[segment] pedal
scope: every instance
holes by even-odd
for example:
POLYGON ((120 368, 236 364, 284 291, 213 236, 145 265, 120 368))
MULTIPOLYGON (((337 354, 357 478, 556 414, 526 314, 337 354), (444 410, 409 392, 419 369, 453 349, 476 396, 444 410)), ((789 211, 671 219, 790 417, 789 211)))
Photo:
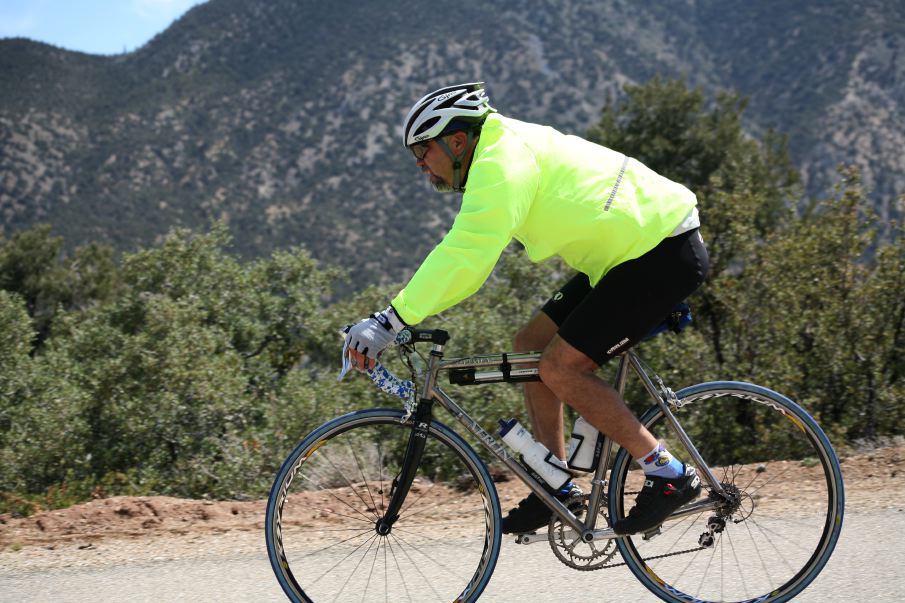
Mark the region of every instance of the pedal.
POLYGON ((656 536, 661 534, 661 526, 656 526, 656 527, 642 533, 642 539, 646 541, 651 539, 656 536))

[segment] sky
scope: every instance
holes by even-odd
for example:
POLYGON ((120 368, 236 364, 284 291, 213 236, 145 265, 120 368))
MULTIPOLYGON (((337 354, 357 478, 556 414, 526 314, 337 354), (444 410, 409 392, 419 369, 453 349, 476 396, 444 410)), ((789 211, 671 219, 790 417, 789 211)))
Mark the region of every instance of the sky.
POLYGON ((116 54, 137 49, 149 41, 153 36, 162 31, 194 5, 201 4, 206 0, 0 0, 0 38, 23 37, 51 44, 62 48, 94 54, 116 54))

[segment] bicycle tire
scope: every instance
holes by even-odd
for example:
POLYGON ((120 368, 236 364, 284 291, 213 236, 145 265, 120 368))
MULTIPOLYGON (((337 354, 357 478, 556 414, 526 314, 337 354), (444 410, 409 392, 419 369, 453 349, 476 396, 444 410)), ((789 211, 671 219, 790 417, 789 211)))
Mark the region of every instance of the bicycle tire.
POLYGON ((497 492, 486 466, 471 447, 457 434, 435 419, 431 424, 423 459, 416 478, 390 534, 380 535, 375 528, 381 509, 385 509, 412 426, 411 420, 401 424, 402 411, 394 409, 369 409, 350 413, 323 424, 302 440, 284 462, 277 475, 268 500, 265 522, 266 542, 271 565, 285 594, 293 601, 475 601, 487 585, 495 567, 501 544, 501 514, 497 492))
MULTIPOLYGON (((676 394, 680 406, 672 411, 720 482, 736 489, 737 509, 725 504, 720 512, 705 512, 665 521, 659 534, 645 540, 640 534, 617 539, 617 546, 627 566, 646 588, 665 601, 787 601, 807 587, 825 566, 839 538, 844 510, 844 492, 840 463, 827 437, 810 415, 793 401, 771 390, 742 382, 709 382, 686 388, 676 394)), ((629 509, 644 477, 639 470, 629 471, 632 459, 625 449, 618 450, 611 474, 608 502, 611 521, 621 519, 629 509)), ((678 456, 685 452, 666 425, 663 412, 655 405, 641 417, 640 421, 678 456)), ((702 496, 716 500, 704 478, 702 496)))

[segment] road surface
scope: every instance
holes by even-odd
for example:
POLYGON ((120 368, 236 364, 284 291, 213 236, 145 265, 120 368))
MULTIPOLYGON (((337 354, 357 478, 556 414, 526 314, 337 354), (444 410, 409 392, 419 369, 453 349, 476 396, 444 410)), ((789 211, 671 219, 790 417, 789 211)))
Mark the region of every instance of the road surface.
MULTIPOLYGON (((274 602, 286 600, 277 584, 262 546, 260 552, 231 555, 218 554, 200 558, 153 561, 141 560, 87 567, 64 567, 41 569, 33 564, 17 563, 15 556, 5 555, 0 562, 0 601, 22 603, 54 601, 73 602, 121 601, 158 603, 163 601, 274 602)), ((905 575, 899 567, 905 554, 905 512, 892 508, 862 513, 849 509, 836 552, 820 576, 796 601, 821 603, 850 601, 897 602, 905 600, 905 575)), ((591 572, 577 572, 559 563, 546 545, 518 546, 506 537, 495 574, 481 601, 508 603, 515 601, 601 601, 635 603, 658 600, 637 583, 625 567, 591 572)), ((204 540, 198 542, 199 550, 204 550, 204 540)))

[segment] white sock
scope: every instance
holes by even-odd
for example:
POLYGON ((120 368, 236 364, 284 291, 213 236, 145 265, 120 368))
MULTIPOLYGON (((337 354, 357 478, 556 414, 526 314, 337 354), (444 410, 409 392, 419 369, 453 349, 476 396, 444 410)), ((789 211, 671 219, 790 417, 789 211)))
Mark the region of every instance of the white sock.
POLYGON ((667 449, 662 444, 658 443, 658 445, 648 454, 638 460, 645 474, 654 476, 670 478, 678 477, 684 475, 684 464, 671 455, 667 449))

